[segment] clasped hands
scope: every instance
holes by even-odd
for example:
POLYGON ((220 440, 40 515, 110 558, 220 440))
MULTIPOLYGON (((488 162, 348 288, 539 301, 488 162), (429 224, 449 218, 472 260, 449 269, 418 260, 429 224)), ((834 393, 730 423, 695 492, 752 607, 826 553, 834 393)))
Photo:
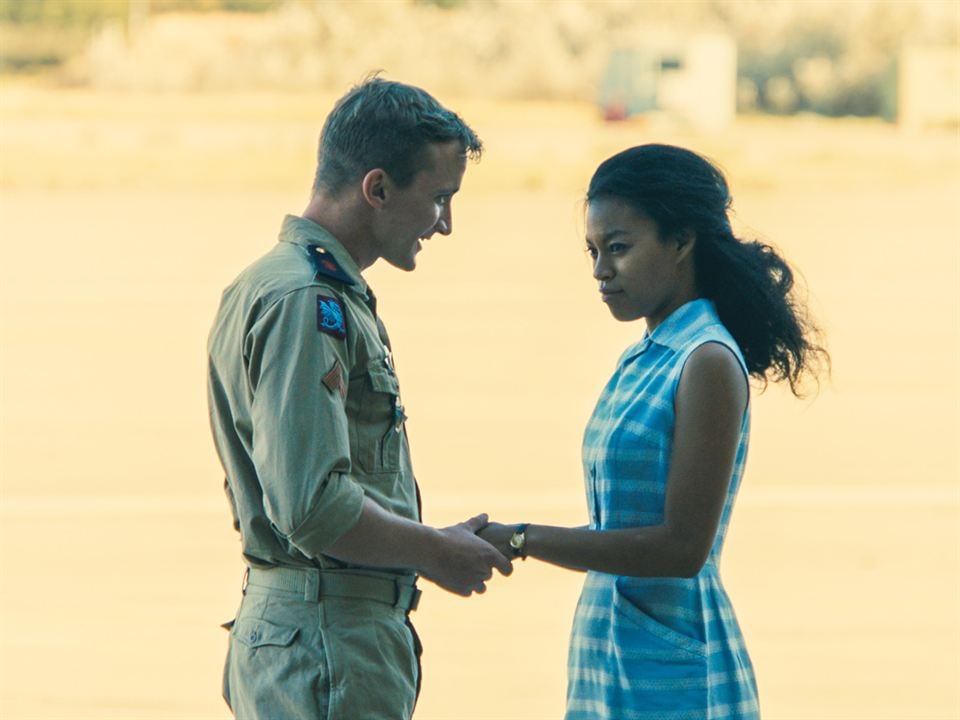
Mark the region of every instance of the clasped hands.
POLYGON ((486 522, 488 523, 475 533, 481 538, 493 546, 503 555, 511 560, 516 559, 516 554, 513 548, 510 544, 510 540, 519 527, 518 525, 506 525, 494 522, 486 522))
POLYGON ((486 583, 492 576, 494 568, 506 577, 511 574, 514 554, 509 542, 516 526, 488 522, 487 514, 481 514, 455 525, 437 530, 440 536, 429 563, 419 571, 422 576, 455 594, 467 597, 474 593, 483 593, 486 589, 486 583))

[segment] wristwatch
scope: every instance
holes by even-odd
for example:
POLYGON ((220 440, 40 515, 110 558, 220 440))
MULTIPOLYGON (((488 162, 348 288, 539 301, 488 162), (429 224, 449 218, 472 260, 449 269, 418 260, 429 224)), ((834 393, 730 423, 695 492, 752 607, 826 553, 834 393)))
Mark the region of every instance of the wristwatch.
POLYGON ((519 557, 525 560, 526 556, 525 548, 526 546, 526 530, 529 523, 524 523, 517 526, 509 541, 509 545, 513 552, 514 557, 519 557))

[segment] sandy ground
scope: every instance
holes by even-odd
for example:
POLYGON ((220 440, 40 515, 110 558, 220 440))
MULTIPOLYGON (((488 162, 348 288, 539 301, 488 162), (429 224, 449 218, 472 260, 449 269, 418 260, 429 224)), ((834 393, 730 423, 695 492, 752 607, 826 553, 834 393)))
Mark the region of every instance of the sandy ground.
MULTIPOLYGON (((764 717, 785 719, 960 718, 960 557, 960 462, 960 247, 955 210, 960 184, 960 144, 955 136, 909 137, 872 122, 744 119, 722 136, 699 137, 660 121, 604 127, 587 107, 449 101, 481 132, 489 149, 455 202, 455 233, 426 245, 415 276, 376 266, 369 272, 393 338, 428 522, 444 525, 483 510, 504 520, 583 523, 578 457, 581 428, 619 353, 643 328, 614 323, 597 299, 581 247, 579 199, 592 168, 612 152, 638 142, 665 141, 694 145, 728 169, 741 228, 776 242, 802 270, 834 356, 834 375, 814 401, 794 401, 778 387, 755 397, 751 458, 725 557, 724 574, 758 669, 764 717)), ((204 342, 220 290, 244 265, 271 246, 284 213, 303 210, 316 134, 330 99, 299 96, 114 96, 6 88, 0 90, 0 714, 5 718, 226 718, 218 693, 226 634, 218 627, 236 608, 241 569, 207 429, 204 393, 204 342)), ((427 647, 419 720, 554 718, 562 713, 566 640, 580 578, 529 561, 510 580, 496 580, 485 597, 464 601, 429 587, 416 617, 427 647)))

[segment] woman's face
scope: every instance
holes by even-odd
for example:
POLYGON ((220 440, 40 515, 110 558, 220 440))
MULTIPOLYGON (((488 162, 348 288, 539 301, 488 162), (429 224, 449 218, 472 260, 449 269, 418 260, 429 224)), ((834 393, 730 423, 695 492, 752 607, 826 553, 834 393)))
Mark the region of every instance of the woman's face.
POLYGON ((624 322, 645 317, 651 331, 674 310, 695 297, 692 280, 692 260, 693 237, 663 240, 656 225, 645 213, 637 211, 621 200, 614 198, 600 198, 587 205, 586 238, 587 249, 593 260, 593 276, 598 280, 601 296, 615 318, 624 322))

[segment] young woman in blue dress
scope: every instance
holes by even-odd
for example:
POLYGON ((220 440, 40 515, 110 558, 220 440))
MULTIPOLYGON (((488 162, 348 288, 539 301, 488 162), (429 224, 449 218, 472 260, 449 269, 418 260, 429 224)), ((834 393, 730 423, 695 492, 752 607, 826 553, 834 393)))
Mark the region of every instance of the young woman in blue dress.
POLYGON ((679 720, 759 717, 756 681, 740 629, 719 575, 719 559, 745 462, 749 433, 749 381, 786 381, 797 396, 803 379, 830 362, 793 288, 793 274, 785 261, 771 246, 733 236, 727 214, 732 201, 723 174, 704 158, 683 148, 648 144, 623 151, 599 165, 587 192, 586 242, 601 296, 617 321, 646 320, 644 339, 625 350, 599 399, 584 434, 583 461, 590 525, 579 528, 491 524, 479 533, 508 555, 530 557, 587 573, 573 623, 568 662, 567 720, 679 720))

